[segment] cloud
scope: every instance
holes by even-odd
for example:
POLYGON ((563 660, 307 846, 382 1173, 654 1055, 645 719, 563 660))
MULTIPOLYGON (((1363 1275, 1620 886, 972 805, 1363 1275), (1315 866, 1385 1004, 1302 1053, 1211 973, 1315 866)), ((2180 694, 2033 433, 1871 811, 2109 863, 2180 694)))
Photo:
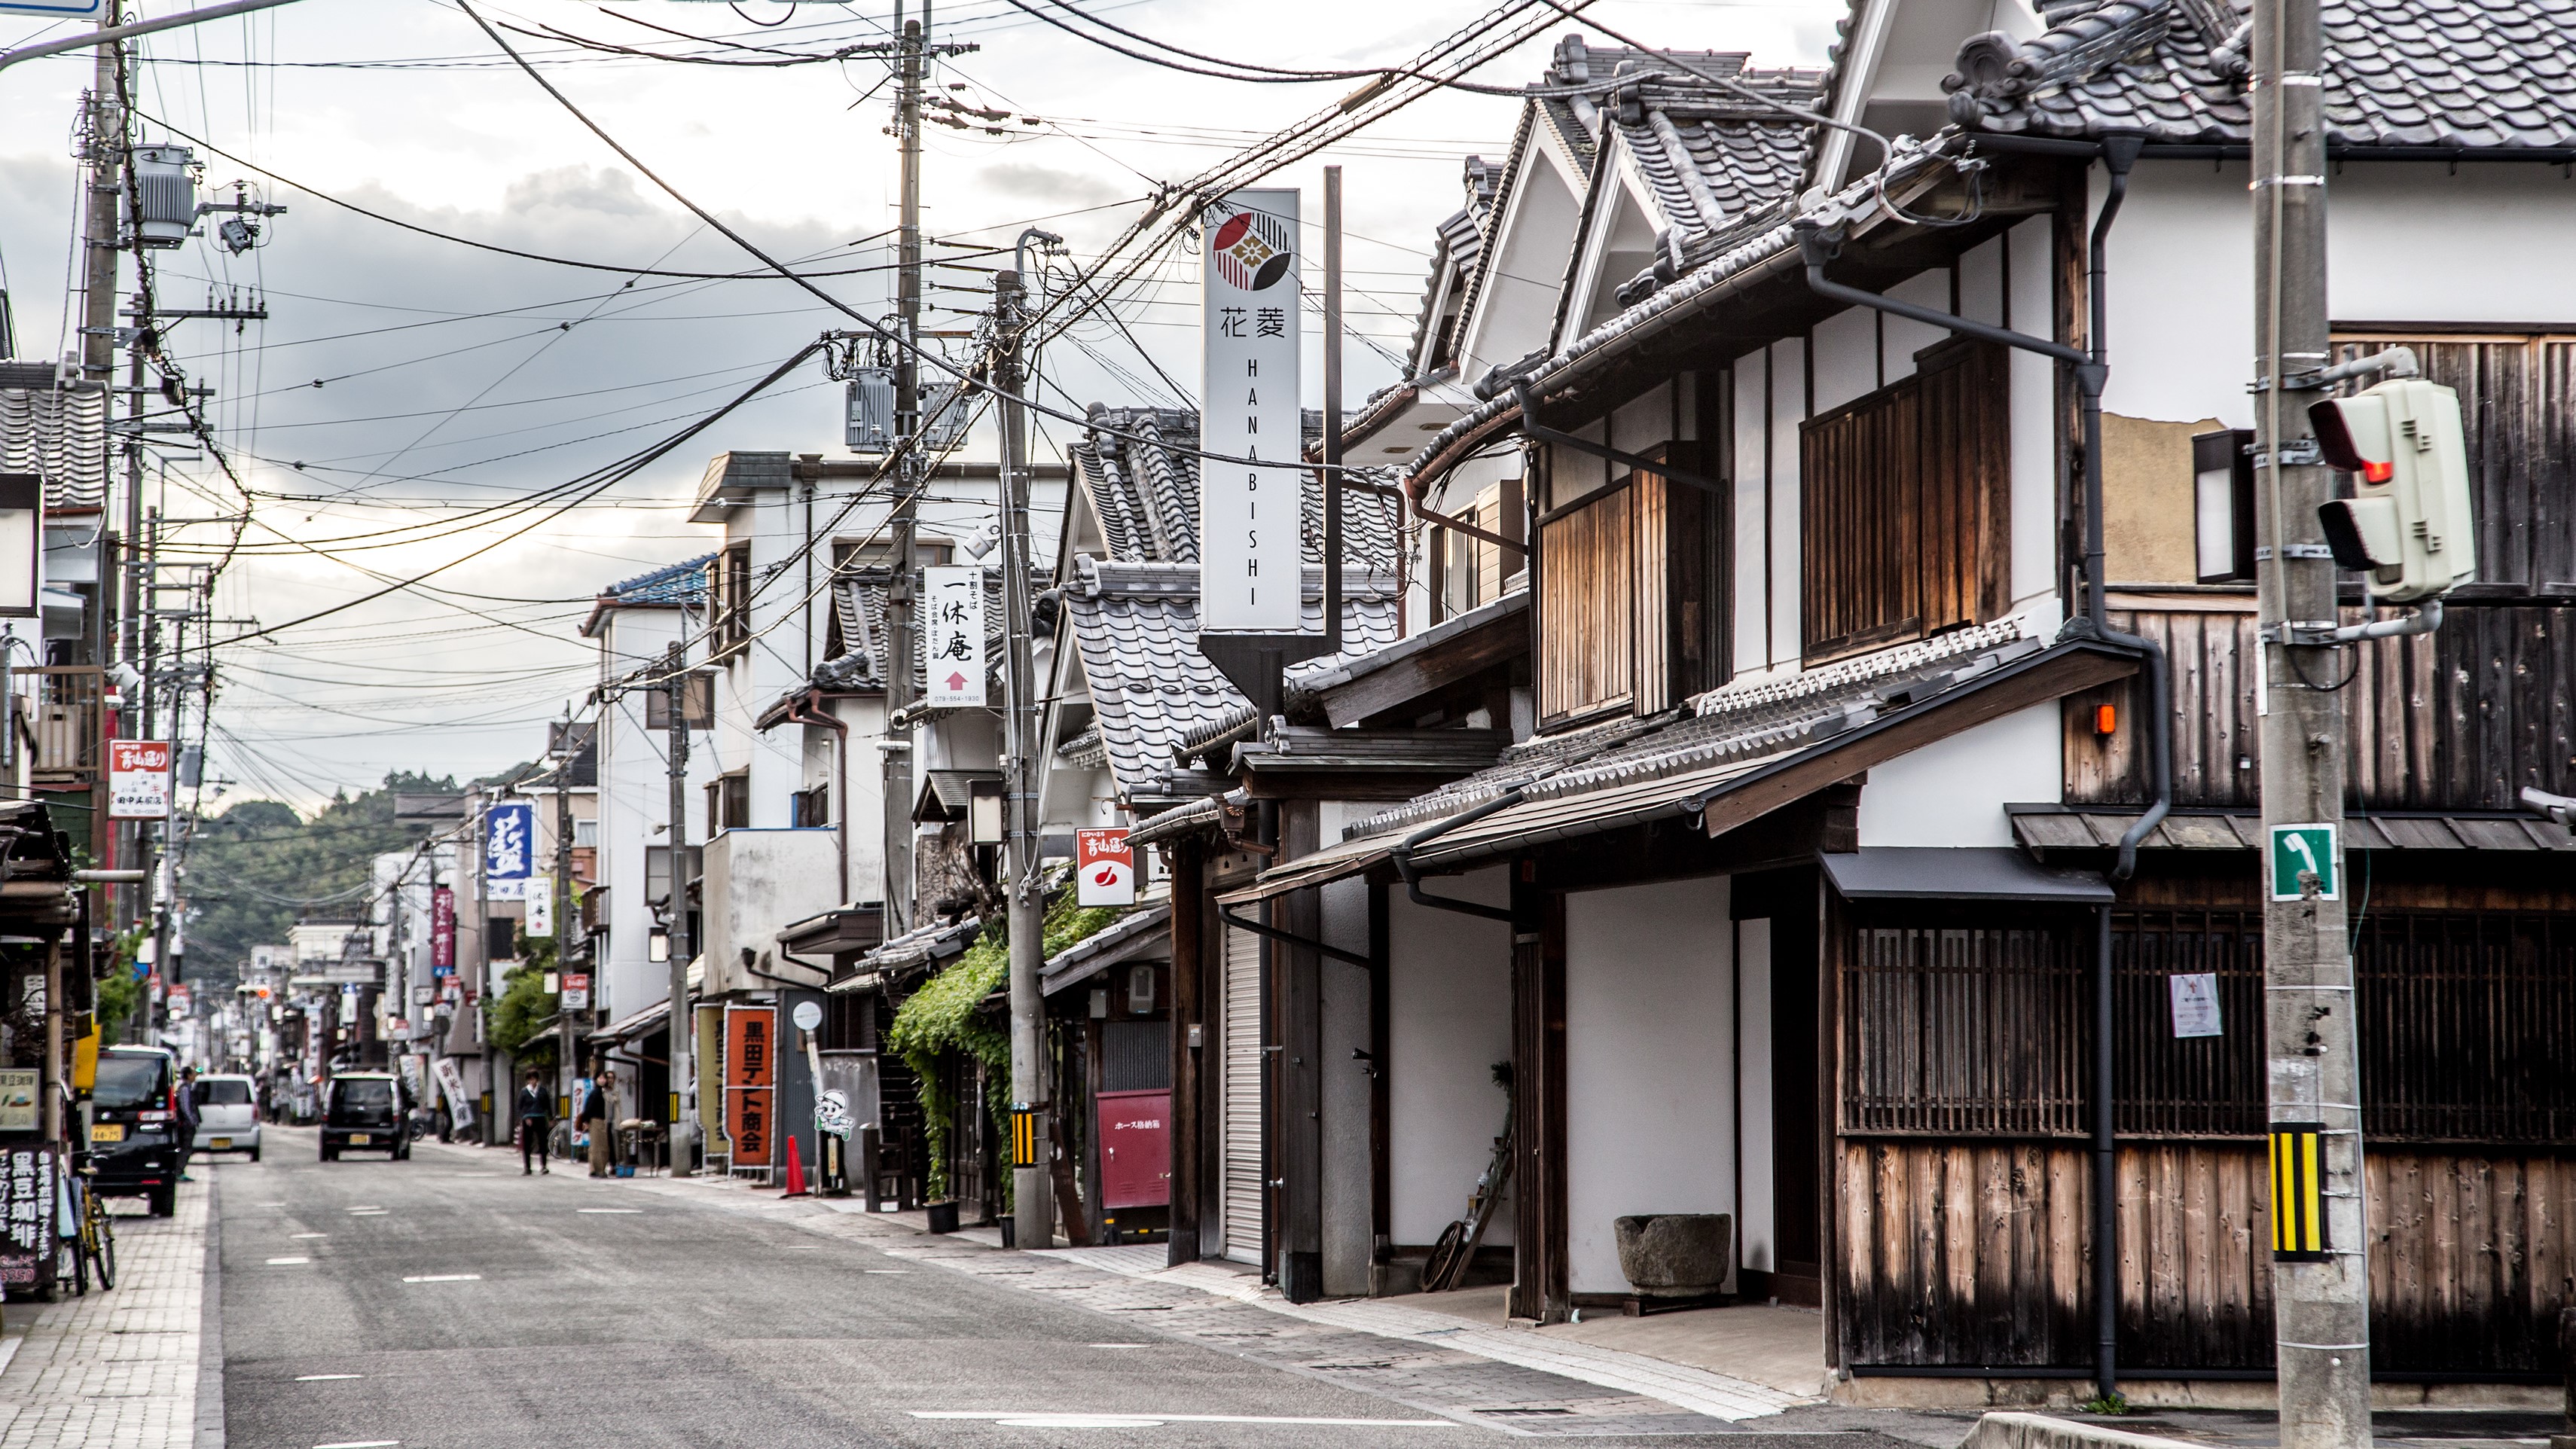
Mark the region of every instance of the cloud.
POLYGON ((549 210, 567 210, 598 215, 634 217, 666 215, 665 211, 639 192, 631 175, 619 168, 594 169, 583 165, 571 165, 530 174, 510 183, 505 193, 504 211, 515 213, 549 210))
POLYGON ((1008 162, 983 167, 976 175, 990 193, 1057 207, 1096 206, 1120 198, 1127 190, 1100 176, 1032 163, 1008 162))

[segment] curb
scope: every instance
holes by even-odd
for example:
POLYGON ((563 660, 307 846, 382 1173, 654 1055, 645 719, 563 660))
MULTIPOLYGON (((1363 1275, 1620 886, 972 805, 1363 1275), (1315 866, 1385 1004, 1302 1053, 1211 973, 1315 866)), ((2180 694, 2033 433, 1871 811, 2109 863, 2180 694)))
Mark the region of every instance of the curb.
POLYGON ((227 1438, 224 1393, 224 1362, 221 1305, 221 1253, 219 1175, 211 1170, 206 1175, 205 1257, 201 1294, 200 1351, 196 1389, 194 1442, 198 1449, 225 1449, 227 1438))
POLYGON ((1982 1415, 1961 1449, 2172 1449, 2186 1442, 2173 1438, 2147 1435, 2046 1415, 2023 1412, 1989 1412, 1982 1415))

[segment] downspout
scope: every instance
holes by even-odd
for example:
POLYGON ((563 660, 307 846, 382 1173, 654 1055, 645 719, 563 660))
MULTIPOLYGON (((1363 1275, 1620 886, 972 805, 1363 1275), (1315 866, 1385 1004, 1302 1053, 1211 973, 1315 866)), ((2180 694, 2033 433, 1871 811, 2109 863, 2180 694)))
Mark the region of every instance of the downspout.
POLYGON ((836 733, 834 774, 838 784, 838 799, 834 823, 838 861, 839 904, 850 905, 848 775, 848 725, 820 707, 820 691, 810 686, 792 708, 788 719, 793 723, 823 725, 836 733))
MULTIPOLYGON (((2165 818, 2171 806, 2171 713, 2168 661, 2161 644, 2145 636, 2113 629, 2107 621, 2100 414, 2107 378, 2107 237, 2126 195, 2129 174, 2144 144, 2138 136, 2104 137, 2098 152, 2110 176, 2105 202, 2091 232, 2087 260, 2088 326, 2086 351, 1830 282, 1823 273, 1839 242, 1811 220, 1795 224, 1809 287, 1821 296, 1879 310, 2071 364, 2080 399, 2086 534, 2086 616, 2069 630, 2137 651, 2147 658, 2149 682, 2149 762, 2153 797, 2145 813, 2122 835, 2110 881, 2123 881, 2134 875, 2139 845, 2165 818)), ((2096 1394, 2107 1400, 2117 1391, 2116 1341, 2118 1274, 2113 1054, 2113 985, 2110 907, 2097 912, 2092 1208, 2093 1274, 2097 1343, 2096 1394)))
POLYGON ((1422 890, 1420 870, 1411 857, 1418 848, 1436 838, 1521 803, 1534 780, 1517 786, 1469 811, 1441 820, 1408 835, 1390 851, 1390 858, 1405 883, 1409 899, 1417 905, 1510 923, 1517 919, 1510 909, 1432 895, 1422 890))

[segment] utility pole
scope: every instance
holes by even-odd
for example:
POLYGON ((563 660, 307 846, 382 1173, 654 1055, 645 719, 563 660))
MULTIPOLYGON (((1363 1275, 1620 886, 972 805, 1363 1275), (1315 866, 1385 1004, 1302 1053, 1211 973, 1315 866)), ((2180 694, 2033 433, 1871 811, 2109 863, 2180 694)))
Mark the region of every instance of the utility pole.
POLYGON ((995 386, 1002 397, 1001 499, 1006 722, 1005 801, 1011 1085, 1012 1111, 1029 1129, 1028 1151, 1014 1162, 1015 1241, 1024 1248, 1051 1248, 1055 1215, 1051 1179, 1052 1124, 1041 973, 1043 962, 1043 914, 1039 879, 1040 823, 1035 814, 1041 763, 1035 759, 1036 707, 1031 630, 1029 489, 1023 357, 1025 253, 1030 240, 1061 241, 1032 227, 1020 234, 1014 270, 995 273, 996 332, 1001 346, 994 367, 995 386))
POLYGON ((2259 619, 2262 636, 2261 798, 2266 831, 2265 1004, 2275 1238, 2273 1271, 2281 1449, 2365 1449, 2371 1440, 2367 1258, 2354 980, 2343 891, 2344 714, 2341 694, 2309 684, 2337 673, 2335 649, 2287 642, 2292 624, 2336 620, 2336 572, 2317 513, 2334 492, 2305 412, 2331 359, 2327 283, 2327 160, 2322 109, 2320 0, 2258 0, 2253 12, 2252 157, 2256 325, 2259 619), (2320 1224, 2322 1238, 2284 1237, 2283 1223, 2320 1224), (2285 870, 2282 860, 2293 855, 2306 869, 2285 870))
POLYGON ((1324 530, 1323 624, 1325 654, 1338 654, 1342 649, 1343 559, 1344 549, 1340 467, 1344 460, 1342 400, 1343 303, 1342 292, 1342 167, 1330 164, 1324 168, 1324 239, 1322 461, 1325 466, 1321 482, 1324 530))
MULTIPOLYGON (((569 776, 576 752, 573 725, 568 708, 556 749, 556 865, 553 884, 555 903, 553 929, 558 970, 570 970, 573 929, 572 852, 573 818, 570 801, 569 776)), ((592 1008, 585 1004, 578 1019, 586 1028, 592 1008)))
MULTIPOLYGON (((891 577, 888 590, 884 686, 888 721, 902 720, 914 699, 916 531, 918 497, 924 478, 922 449, 907 444, 918 436, 922 414, 918 358, 923 262, 920 220, 921 107, 928 0, 922 20, 903 22, 897 54, 897 134, 900 158, 896 379, 897 499, 889 523, 891 577)), ((883 755, 884 934, 890 938, 913 925, 913 777, 908 728, 890 728, 883 755)))
POLYGON ((688 682, 684 642, 674 642, 668 658, 668 734, 667 738, 669 827, 668 1018, 671 1113, 667 1143, 669 1170, 674 1177, 688 1173, 696 1144, 694 1074, 694 1014, 688 1006, 686 972, 695 951, 686 904, 686 839, 688 728, 688 682))
MULTIPOLYGON (((79 334, 82 383, 102 388, 113 386, 117 299, 121 243, 120 214, 127 120, 120 98, 120 45, 112 40, 97 47, 83 143, 87 172, 82 321, 79 334)), ((121 576, 123 545, 133 537, 129 531, 122 541, 112 535, 102 539, 102 575, 92 606, 96 611, 91 663, 104 668, 114 661, 113 645, 123 637, 115 617, 121 599, 112 581, 121 576)), ((106 719, 98 719, 100 776, 92 791, 93 830, 100 834, 107 865, 122 866, 132 857, 123 847, 126 827, 110 819, 104 782, 106 719)), ((137 902, 150 894, 148 884, 113 887, 108 926, 112 932, 137 918, 137 902)), ((110 0, 104 22, 111 27, 120 20, 121 0, 110 0)))

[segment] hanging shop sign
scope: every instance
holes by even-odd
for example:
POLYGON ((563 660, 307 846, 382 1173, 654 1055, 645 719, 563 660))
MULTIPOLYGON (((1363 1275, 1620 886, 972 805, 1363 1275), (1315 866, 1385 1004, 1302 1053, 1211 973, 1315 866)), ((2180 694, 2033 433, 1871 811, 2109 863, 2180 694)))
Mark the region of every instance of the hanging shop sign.
POLYGON ((489 807, 485 815, 483 841, 483 873, 487 899, 502 900, 520 899, 534 871, 534 807, 526 803, 503 803, 489 807))
POLYGON ((116 819, 166 819, 172 809, 171 777, 172 751, 168 741, 112 740, 108 742, 110 817, 116 819))
POLYGON ((1201 461, 1201 629, 1211 631, 1294 632, 1301 623, 1302 431, 1299 361, 1299 193, 1292 188, 1235 191, 1204 210, 1202 446, 1208 453, 1264 463, 1201 461))
POLYGON ((725 1047, 722 1072, 725 1134, 731 1143, 732 1163, 736 1169, 768 1167, 773 1149, 773 1116, 777 1063, 777 1012, 773 1006, 728 1006, 725 1010, 725 1047))
POLYGON ((526 882, 523 895, 524 907, 522 934, 530 938, 551 938, 554 934, 554 918, 555 897, 553 877, 549 875, 531 875, 526 882))
POLYGON ((456 920, 453 888, 440 886, 432 888, 430 906, 430 944, 433 976, 441 979, 455 975, 456 920))
POLYGON ((975 565, 932 566, 923 570, 926 611, 926 704, 933 708, 985 707, 987 701, 986 620, 983 568, 975 565))
POLYGON ((1077 904, 1082 907, 1134 905, 1136 898, 1135 855, 1125 829, 1077 829, 1076 834, 1076 860, 1077 904))

